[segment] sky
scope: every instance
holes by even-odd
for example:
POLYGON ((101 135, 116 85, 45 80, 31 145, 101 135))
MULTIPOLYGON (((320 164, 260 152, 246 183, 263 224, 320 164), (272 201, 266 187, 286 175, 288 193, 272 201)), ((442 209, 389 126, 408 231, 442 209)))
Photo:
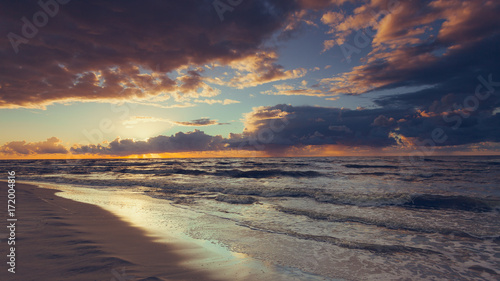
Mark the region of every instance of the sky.
POLYGON ((0 2, 0 159, 62 158, 175 157, 342 156, 397 155, 500 155, 500 51, 500 2, 491 0, 408 0, 185 0, 181 1, 55 0, 25 1, 0 2))

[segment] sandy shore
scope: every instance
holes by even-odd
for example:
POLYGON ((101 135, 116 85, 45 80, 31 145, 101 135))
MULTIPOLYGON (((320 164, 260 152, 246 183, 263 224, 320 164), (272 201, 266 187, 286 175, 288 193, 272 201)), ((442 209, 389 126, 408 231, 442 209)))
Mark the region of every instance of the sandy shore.
POLYGON ((39 188, 33 185, 16 183, 16 216, 18 220, 16 227, 16 274, 8 273, 6 264, 9 247, 6 240, 7 186, 6 182, 0 182, 0 204, 2 219, 0 234, 0 251, 2 256, 0 270, 0 280, 20 280, 24 281, 37 280, 104 280, 108 281, 143 280, 215 280, 206 272, 198 271, 179 265, 189 258, 173 245, 155 242, 140 229, 131 226, 111 213, 97 206, 73 201, 56 196, 54 190, 39 188))

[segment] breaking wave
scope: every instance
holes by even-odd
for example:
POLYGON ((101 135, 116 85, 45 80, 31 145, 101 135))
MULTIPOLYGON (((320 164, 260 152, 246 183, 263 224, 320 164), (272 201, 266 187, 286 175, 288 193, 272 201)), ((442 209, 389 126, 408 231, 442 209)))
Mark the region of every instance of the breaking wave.
POLYGON ((392 165, 370 165, 352 164, 347 164, 343 166, 347 168, 353 168, 360 169, 364 168, 379 169, 399 169, 400 167, 392 165))
POLYGON ((288 214, 305 216, 311 219, 342 223, 348 222, 349 223, 353 223, 376 226, 388 229, 408 231, 422 233, 436 233, 444 235, 451 235, 473 239, 485 240, 488 239, 499 239, 500 237, 492 233, 485 235, 482 233, 475 233, 475 229, 470 229, 466 231, 449 227, 437 226, 433 226, 417 224, 413 221, 409 222, 402 221, 396 222, 397 221, 381 218, 363 217, 352 215, 348 215, 337 213, 324 213, 308 210, 284 207, 278 205, 275 209, 281 212, 288 214))

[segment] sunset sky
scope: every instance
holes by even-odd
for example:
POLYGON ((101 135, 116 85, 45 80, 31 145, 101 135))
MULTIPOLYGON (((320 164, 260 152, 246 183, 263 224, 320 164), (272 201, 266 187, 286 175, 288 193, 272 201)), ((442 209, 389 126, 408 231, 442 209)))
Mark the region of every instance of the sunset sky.
POLYGON ((186 0, 180 1, 42 0, 38 1, 1 1, 0 9, 0 158, 159 157, 395 155, 419 152, 425 155, 500 155, 500 2, 478 0, 392 1, 378 0, 186 0))

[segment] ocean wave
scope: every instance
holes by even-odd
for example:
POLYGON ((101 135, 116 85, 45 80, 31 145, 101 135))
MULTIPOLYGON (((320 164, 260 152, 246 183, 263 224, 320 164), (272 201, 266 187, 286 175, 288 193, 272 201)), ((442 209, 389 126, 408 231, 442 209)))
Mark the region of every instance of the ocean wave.
POLYGON ((218 169, 214 171, 215 166, 201 166, 200 169, 193 169, 177 167, 171 167, 179 163, 168 163, 169 168, 165 167, 166 163, 153 163, 149 164, 143 163, 141 165, 131 164, 124 165, 120 163, 101 165, 86 163, 89 165, 68 165, 64 164, 54 165, 21 165, 15 168, 17 173, 27 175, 47 175, 52 174, 56 175, 67 174, 85 174, 111 172, 121 174, 129 174, 138 175, 143 174, 147 175, 168 176, 174 175, 209 176, 237 178, 264 178, 281 177, 304 178, 309 178, 325 176, 324 174, 316 171, 308 170, 293 170, 271 169, 257 169, 253 168, 248 170, 234 169, 218 169))
POLYGON ((424 194, 420 195, 412 195, 410 200, 403 205, 407 207, 426 209, 449 209, 469 211, 476 212, 486 212, 494 210, 491 205, 500 203, 496 200, 492 200, 484 199, 462 196, 449 196, 439 195, 424 194))
POLYGON ((446 209, 475 212, 487 212, 492 211, 500 206, 500 199, 479 198, 475 197, 447 195, 425 194, 393 193, 349 193, 345 194, 341 193, 316 193, 314 197, 316 201, 336 204, 340 204, 364 206, 389 206, 393 205, 421 209, 446 209))
POLYGON ((255 197, 250 196, 232 195, 218 195, 215 199, 215 200, 232 204, 252 204, 258 201, 255 197))
POLYGON ((443 255, 440 252, 428 249, 402 245, 391 245, 370 243, 354 241, 331 236, 321 235, 317 235, 301 233, 291 230, 275 229, 267 227, 263 227, 247 223, 245 224, 241 223, 238 225, 252 228, 250 229, 285 235, 304 240, 309 240, 327 243, 343 248, 360 250, 364 250, 381 254, 391 254, 406 253, 413 254, 436 255, 443 255))
POLYGON ((500 162, 476 162, 479 164, 487 166, 499 166, 500 164, 500 162))
MULTIPOLYGON (((404 208, 427 209, 448 209, 461 211, 478 212, 488 212, 500 209, 500 199, 494 198, 480 198, 461 196, 455 196, 424 194, 396 193, 359 193, 331 192, 315 189, 306 190, 298 188, 283 188, 273 187, 259 188, 255 187, 251 188, 239 187, 217 187, 199 186, 191 188, 190 191, 205 192, 216 192, 220 194, 233 195, 241 195, 254 196, 268 198, 280 198, 284 197, 295 198, 310 198, 320 203, 326 203, 338 205, 350 205, 364 207, 399 206, 404 208)), ((176 192, 182 192, 180 189, 176 192)))
POLYGON ((291 171, 275 169, 273 170, 256 170, 244 171, 236 169, 231 170, 219 170, 212 174, 218 176, 226 176, 236 178, 264 178, 284 176, 285 177, 292 177, 296 178, 303 177, 318 177, 323 176, 323 174, 315 171, 291 171))
POLYGON ((351 192, 347 193, 341 192, 315 192, 313 197, 317 202, 334 204, 339 205, 354 205, 363 207, 382 206, 401 205, 411 199, 411 195, 407 193, 357 193, 351 192))
POLYGON ((339 247, 350 249, 364 250, 377 253, 386 254, 408 253, 411 254, 438 255, 443 255, 440 252, 433 250, 402 245, 388 245, 369 243, 360 242, 347 240, 329 236, 323 236, 307 234, 304 234, 296 232, 286 232, 287 235, 302 239, 328 243, 332 244, 339 247))
POLYGON ((424 158, 423 161, 428 162, 437 162, 441 163, 448 162, 448 161, 437 159, 428 158, 424 158))
POLYGON ((349 223, 356 223, 366 225, 371 225, 393 230, 399 230, 423 233, 436 233, 444 235, 452 235, 477 240, 488 240, 494 238, 498 239, 500 237, 490 233, 492 235, 484 235, 484 233, 475 233, 476 229, 472 229, 467 231, 444 227, 438 227, 427 225, 417 225, 414 221, 410 222, 389 220, 383 218, 363 217, 352 215, 348 215, 337 213, 323 213, 315 211, 285 207, 281 206, 278 206, 274 208, 281 212, 288 214, 305 216, 311 219, 342 223, 348 222, 349 223))
POLYGON ((223 170, 221 169, 212 172, 208 170, 186 169, 172 169, 168 170, 162 170, 160 173, 158 170, 154 171, 146 170, 137 170, 133 171, 127 170, 120 172, 129 173, 153 173, 164 176, 165 175, 181 174, 182 175, 192 175, 196 176, 201 175, 205 175, 221 177, 244 178, 260 178, 283 177, 292 177, 296 178, 305 177, 310 178, 323 176, 323 174, 315 171, 291 171, 275 169, 271 170, 251 170, 247 171, 236 169, 223 170))
MULTIPOLYGON (((149 178, 133 180, 116 178, 112 179, 96 179, 53 176, 32 176, 24 175, 25 179, 29 180, 83 185, 90 186, 121 186, 125 188, 133 186, 139 186, 157 188, 166 193, 190 194, 198 192, 209 192, 230 195, 238 195, 257 196, 267 198, 279 198, 283 197, 298 198, 311 198, 318 202, 339 205, 354 205, 362 207, 393 206, 400 206, 405 208, 426 209, 444 209, 474 212, 488 212, 500 210, 500 199, 496 197, 477 197, 457 195, 416 194, 401 192, 334 192, 322 189, 307 189, 296 187, 261 186, 257 185, 251 187, 201 183, 193 183, 188 185, 174 182, 159 178, 149 178)), ((259 171, 255 174, 251 171, 245 172, 232 170, 229 174, 224 170, 223 175, 238 178, 251 177, 255 178, 270 177, 277 175, 284 175, 298 177, 305 174, 289 171, 295 174, 288 174, 283 171, 259 171)), ((180 173, 192 174, 209 173, 197 170, 184 170, 180 173)), ((217 174, 222 172, 213 172, 217 174)))
POLYGON ((371 176, 399 176, 402 174, 398 173, 380 172, 367 172, 365 173, 343 173, 346 175, 357 175, 364 176, 362 175, 371 176))
POLYGON ((353 168, 360 169, 364 168, 381 169, 397 169, 401 168, 399 166, 389 165, 372 165, 354 164, 345 164, 344 167, 349 168, 353 168))

